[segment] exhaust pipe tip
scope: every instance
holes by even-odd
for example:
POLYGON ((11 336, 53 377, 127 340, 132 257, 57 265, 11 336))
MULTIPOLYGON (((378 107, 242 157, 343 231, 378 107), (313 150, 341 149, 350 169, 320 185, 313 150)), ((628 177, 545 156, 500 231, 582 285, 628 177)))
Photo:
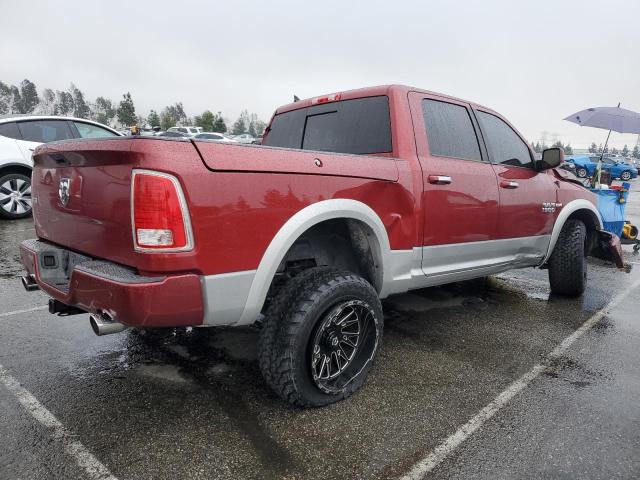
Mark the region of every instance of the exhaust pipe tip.
POLYGON ((36 283, 35 278, 33 274, 28 274, 30 275, 22 275, 21 280, 22 284, 26 291, 35 291, 40 289, 38 284, 36 283))
POLYGON ((123 331, 130 327, 116 321, 107 312, 98 312, 100 313, 90 315, 90 325, 96 335, 100 336, 118 333, 123 331))

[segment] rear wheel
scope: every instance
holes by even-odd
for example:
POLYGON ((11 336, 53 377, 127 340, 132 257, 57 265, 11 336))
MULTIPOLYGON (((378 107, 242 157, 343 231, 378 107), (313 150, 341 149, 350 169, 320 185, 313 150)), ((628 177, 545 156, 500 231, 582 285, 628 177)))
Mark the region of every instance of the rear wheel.
POLYGON ((31 178, 21 173, 9 173, 0 176, 0 217, 8 219, 17 219, 26 217, 31 215, 32 206, 31 201, 31 178))
POLYGON ((327 268, 314 268, 305 271, 292 279, 277 296, 267 311, 259 342, 259 357, 260 367, 266 382, 282 398, 293 405, 306 407, 327 405, 348 397, 363 384, 371 367, 381 342, 383 330, 382 308, 375 289, 364 279, 354 274, 327 268))
POLYGON ((587 170, 585 168, 581 167, 580 167, 576 169, 576 175, 580 178, 586 178, 588 174, 587 170))
POLYGON ((625 181, 630 180, 632 175, 630 171, 623 171, 621 174, 620 178, 625 181))
POLYGON ((548 263, 548 269, 551 291, 555 294, 569 296, 579 296, 585 291, 587 279, 587 267, 585 247, 586 233, 586 227, 582 221, 569 218, 564 225, 548 263))

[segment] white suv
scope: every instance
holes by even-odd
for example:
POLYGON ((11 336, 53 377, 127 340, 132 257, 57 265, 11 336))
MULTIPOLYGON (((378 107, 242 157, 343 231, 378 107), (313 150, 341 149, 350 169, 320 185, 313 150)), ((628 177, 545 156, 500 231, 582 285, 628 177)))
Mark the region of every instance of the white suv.
POLYGON ((79 138, 99 138, 121 136, 117 131, 98 123, 87 120, 69 117, 21 115, 12 114, 0 116, 0 218, 13 219, 22 218, 31 215, 31 171, 33 166, 32 157, 33 150, 40 144, 59 140, 79 138))
POLYGON ((173 131, 182 133, 191 136, 193 136, 204 132, 202 127, 187 126, 184 126, 182 127, 171 127, 167 130, 169 131, 173 131))

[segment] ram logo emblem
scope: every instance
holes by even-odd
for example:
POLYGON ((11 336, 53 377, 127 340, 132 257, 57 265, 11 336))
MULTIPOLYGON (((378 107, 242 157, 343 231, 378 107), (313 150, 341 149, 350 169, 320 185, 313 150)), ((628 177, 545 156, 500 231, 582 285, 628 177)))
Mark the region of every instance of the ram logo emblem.
POLYGON ((61 178, 59 182, 58 195, 62 206, 66 207, 70 199, 70 195, 71 179, 67 178, 61 178))

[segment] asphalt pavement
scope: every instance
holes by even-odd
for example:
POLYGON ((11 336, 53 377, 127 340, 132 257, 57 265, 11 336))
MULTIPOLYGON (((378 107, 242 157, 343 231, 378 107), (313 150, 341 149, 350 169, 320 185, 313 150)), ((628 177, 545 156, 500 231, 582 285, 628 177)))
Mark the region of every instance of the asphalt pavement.
MULTIPOLYGON (((96 338, 85 315, 58 317, 47 314, 45 294, 24 291, 20 284, 19 241, 35 236, 30 221, 0 222, 0 479, 170 479, 307 478, 311 479, 400 478, 408 474, 430 478, 640 478, 640 267, 626 275, 598 260, 589 260, 589 285, 582 299, 550 297, 546 271, 527 269, 492 277, 486 282, 468 282, 416 291, 385 301, 385 336, 381 353, 363 389, 349 399, 326 408, 305 410, 288 407, 270 392, 261 379, 256 360, 257 329, 184 329, 157 334, 132 332, 96 338)), ((634 193, 628 207, 628 218, 640 225, 640 194, 634 193)), ((630 263, 640 262, 627 245, 625 255, 630 263)))

